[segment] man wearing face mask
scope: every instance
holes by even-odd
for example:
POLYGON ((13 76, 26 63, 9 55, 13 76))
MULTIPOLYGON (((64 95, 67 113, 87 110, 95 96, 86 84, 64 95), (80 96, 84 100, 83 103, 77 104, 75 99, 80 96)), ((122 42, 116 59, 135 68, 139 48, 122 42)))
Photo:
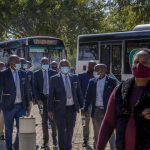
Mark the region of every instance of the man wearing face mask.
MULTIPOLYGON (((107 67, 105 64, 98 64, 95 66, 94 73, 95 78, 91 79, 89 82, 88 87, 86 93, 85 100, 85 104, 84 108, 85 114, 86 116, 88 113, 88 108, 90 104, 92 105, 92 109, 91 114, 93 126, 94 134, 94 149, 96 148, 96 144, 98 135, 99 129, 101 123, 106 109, 110 94, 116 86, 117 85, 117 81, 114 79, 106 75, 107 67)), ((115 142, 114 133, 113 135, 109 142, 110 142, 110 144, 111 150, 115 150, 115 142)))
MULTIPOLYGON (((51 76, 55 75, 57 72, 53 70, 49 69, 49 62, 48 58, 44 57, 41 60, 41 69, 37 71, 34 72, 34 92, 35 98, 38 104, 40 112, 42 118, 42 122, 43 138, 43 146, 42 144, 41 148, 44 149, 49 147, 49 142, 48 125, 48 116, 47 103, 49 95, 49 88, 53 85, 49 84, 49 80, 51 76)), ((52 128, 53 144, 56 145, 57 145, 56 135, 56 131, 53 130, 53 128, 52 128)))
POLYGON ((25 72, 20 70, 21 66, 19 57, 16 55, 11 55, 8 60, 8 63, 10 67, 2 72, 1 75, 0 87, 0 91, 2 91, 0 96, 2 104, 2 108, 4 116, 5 128, 6 144, 7 150, 13 150, 12 145, 12 141, 13 125, 14 119, 16 120, 17 134, 16 138, 15 149, 19 149, 18 139, 19 123, 19 118, 22 116, 26 115, 27 112, 28 114, 29 104, 28 84, 28 82, 27 77, 25 72))
POLYGON ((58 72, 58 63, 56 61, 52 61, 51 66, 52 70, 54 70, 58 72))
POLYGON ((28 69, 28 64, 26 59, 24 58, 20 58, 21 66, 21 70, 25 71, 27 75, 29 84, 29 90, 30 104, 30 112, 31 110, 32 104, 34 97, 34 96, 33 92, 34 94, 33 89, 33 72, 28 69))
MULTIPOLYGON (((88 65, 88 69, 87 72, 84 72, 78 75, 80 83, 81 89, 84 97, 85 99, 85 94, 87 89, 88 83, 90 79, 94 78, 93 74, 94 70, 94 68, 96 64, 93 60, 91 60, 88 65)), ((90 119, 90 115, 87 115, 85 118, 85 126, 83 126, 83 145, 81 146, 85 147, 88 147, 89 135, 89 127, 90 119)))
POLYGON ((64 59, 60 61, 59 68, 61 71, 56 75, 50 78, 50 91, 48 105, 48 113, 50 118, 53 119, 53 116, 55 116, 57 126, 58 130, 58 137, 59 149, 62 150, 71 150, 72 148, 72 140, 73 132, 75 124, 76 118, 76 113, 79 112, 79 108, 82 108, 83 104, 83 98, 79 82, 77 75, 71 74, 69 73, 70 69, 70 64, 68 60, 64 59))
MULTIPOLYGON (((1 101, 0 103, 0 140, 4 140, 5 139, 4 136, 4 131, 3 133, 4 129, 4 122, 3 113, 1 109, 1 101)), ((6 68, 4 63, 0 61, 0 81, 1 79, 1 71, 4 71, 6 68)))

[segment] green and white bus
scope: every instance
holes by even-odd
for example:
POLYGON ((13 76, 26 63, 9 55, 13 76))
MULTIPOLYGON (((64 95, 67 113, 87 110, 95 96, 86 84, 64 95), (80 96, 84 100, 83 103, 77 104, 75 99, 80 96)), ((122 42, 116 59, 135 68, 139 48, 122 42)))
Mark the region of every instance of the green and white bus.
POLYGON ((54 60, 59 62, 60 59, 66 58, 66 53, 64 44, 62 40, 58 38, 54 37, 46 36, 33 36, 35 37, 31 37, 21 38, 19 39, 2 42, 0 42, 0 61, 2 61, 6 63, 9 56, 13 54, 17 54, 18 56, 23 57, 32 62, 33 66, 32 65, 32 70, 35 70, 39 68, 40 66, 40 59, 44 56, 48 57, 51 60, 49 61, 53 61, 54 60))

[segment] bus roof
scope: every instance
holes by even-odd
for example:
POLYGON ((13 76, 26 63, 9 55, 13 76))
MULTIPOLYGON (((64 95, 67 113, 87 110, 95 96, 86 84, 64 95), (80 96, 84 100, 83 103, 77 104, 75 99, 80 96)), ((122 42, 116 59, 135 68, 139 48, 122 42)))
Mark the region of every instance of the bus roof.
POLYGON ((59 40, 63 41, 60 39, 55 37, 47 36, 31 36, 33 37, 28 37, 15 39, 7 41, 1 42, 0 43, 1 44, 12 42, 22 41, 22 42, 27 40, 28 39, 50 39, 59 40))
POLYGON ((90 42, 101 41, 111 41, 118 40, 133 39, 137 39, 137 37, 142 39, 143 37, 143 39, 150 38, 150 30, 146 30, 142 31, 135 31, 121 32, 107 33, 95 34, 79 35, 78 38, 79 42, 87 42, 92 41, 90 42))
POLYGON ((150 24, 140 24, 142 25, 138 25, 133 28, 133 31, 137 31, 150 30, 150 24))

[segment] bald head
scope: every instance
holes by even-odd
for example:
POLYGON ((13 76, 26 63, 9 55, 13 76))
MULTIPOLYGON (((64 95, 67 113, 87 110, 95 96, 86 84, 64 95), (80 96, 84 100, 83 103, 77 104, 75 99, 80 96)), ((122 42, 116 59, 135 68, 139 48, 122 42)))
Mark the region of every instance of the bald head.
POLYGON ((52 61, 51 66, 52 69, 57 71, 58 69, 58 63, 56 61, 52 61))
POLYGON ((95 63, 92 59, 88 64, 88 72, 92 74, 93 74, 94 68, 96 64, 96 61, 95 63))
POLYGON ((15 55, 11 55, 8 60, 8 62, 9 66, 13 69, 15 69, 16 64, 20 64, 20 60, 19 56, 15 55))
POLYGON ((41 64, 49 64, 49 59, 47 57, 43 57, 41 60, 41 64))
POLYGON ((25 64, 26 63, 26 59, 24 58, 20 58, 20 60, 21 64, 25 64))
POLYGON ((105 75, 107 70, 107 66, 104 64, 97 64, 94 69, 94 71, 98 74, 100 78, 103 78, 105 75))
POLYGON ((70 67, 70 62, 66 59, 62 59, 59 64, 59 68, 64 67, 70 67))

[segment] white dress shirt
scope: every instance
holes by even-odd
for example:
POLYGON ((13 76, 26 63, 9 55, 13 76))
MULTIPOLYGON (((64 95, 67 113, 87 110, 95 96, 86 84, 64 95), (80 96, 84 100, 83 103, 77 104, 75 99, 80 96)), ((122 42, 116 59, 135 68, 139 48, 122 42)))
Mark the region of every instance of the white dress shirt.
MULTIPOLYGON (((71 96, 72 97, 67 97, 67 99, 66 106, 70 106, 74 105, 73 97, 71 96)), ((65 81, 66 75, 68 80, 69 81, 70 87, 71 89, 71 84, 70 79, 68 73, 67 75, 63 74, 62 73, 63 83, 64 81, 65 91, 66 89, 66 85, 65 81)), ((72 96, 72 93, 71 94, 72 96)), ((67 94, 66 93, 66 95, 67 95, 67 94)))
POLYGON ((14 82, 16 86, 16 95, 15 104, 20 103, 22 102, 21 95, 20 84, 20 80, 19 76, 18 71, 13 70, 12 68, 11 71, 13 76, 14 82), (16 73, 17 71, 17 80, 16 77, 16 73), (17 81, 18 82, 16 82, 16 81, 17 81), (17 86, 16 84, 17 83, 17 86))
POLYGON ((104 88, 105 84, 106 76, 104 78, 100 79, 98 79, 96 90, 96 104, 94 105, 99 106, 104 106, 103 101, 103 96, 104 88))
POLYGON ((46 93, 44 93, 44 91, 42 92, 45 94, 50 94, 49 93, 49 83, 48 70, 44 70, 42 70, 43 74, 43 88, 44 90, 44 80, 48 81, 47 82, 47 85, 46 90, 47 88, 46 93), (46 71, 46 80, 45 77, 45 71, 46 71))

